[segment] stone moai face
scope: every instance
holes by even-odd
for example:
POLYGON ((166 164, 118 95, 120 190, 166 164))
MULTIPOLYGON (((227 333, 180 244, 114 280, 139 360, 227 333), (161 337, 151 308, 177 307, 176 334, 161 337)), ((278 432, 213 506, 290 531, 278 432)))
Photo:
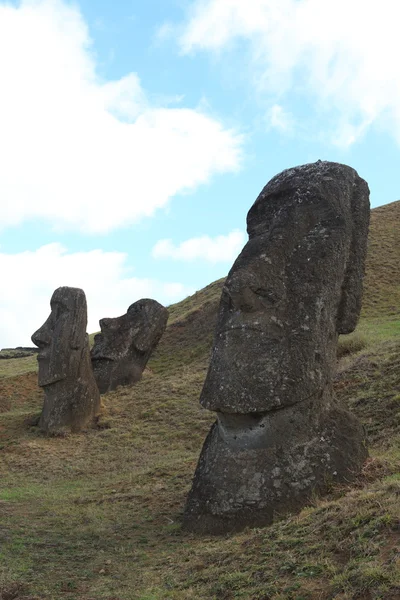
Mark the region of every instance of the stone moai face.
POLYGON ((91 370, 88 337, 86 332, 87 318, 87 308, 85 293, 80 288, 60 287, 53 294, 51 300, 51 313, 43 325, 32 336, 32 341, 39 348, 38 357, 38 384, 45 389, 45 401, 39 425, 45 432, 54 432, 69 426, 74 432, 84 427, 93 416, 98 413, 100 402, 99 393, 91 370))
POLYGON ((100 320, 101 333, 96 335, 91 355, 94 372, 101 394, 113 389, 120 385, 128 385, 139 380, 150 356, 165 330, 168 317, 168 310, 153 299, 143 299, 136 302, 129 307, 126 314, 115 318, 105 318, 100 320))
POLYGON ((51 312, 45 323, 32 336, 33 343, 39 347, 38 359, 39 365, 39 383, 41 387, 53 384, 74 375, 78 375, 81 353, 85 345, 86 339, 87 312, 86 299, 83 290, 76 288, 60 287, 54 292, 50 302, 51 312))
POLYGON ((369 219, 369 192, 367 184, 349 166, 319 161, 282 172, 267 183, 247 215, 247 228, 249 239, 229 273, 222 292, 210 365, 200 400, 203 406, 217 413, 217 419, 204 444, 184 513, 184 526, 190 530, 211 533, 224 532, 272 522, 274 514, 297 509, 305 504, 313 493, 323 492, 329 480, 351 480, 359 471, 367 454, 363 429, 353 416, 337 404, 332 390, 338 335, 354 331, 360 311, 369 219))
POLYGON ((362 283, 362 265, 366 244, 360 253, 359 240, 366 240, 368 220, 365 216, 366 200, 362 206, 359 199, 368 199, 366 183, 359 178, 355 183, 354 170, 341 170, 331 163, 318 163, 285 172, 273 179, 264 189, 249 212, 247 220, 249 240, 234 264, 223 288, 210 367, 200 400, 201 404, 210 410, 239 413, 262 412, 297 403, 317 392, 333 375, 338 334, 351 332, 355 327, 361 305, 362 283))

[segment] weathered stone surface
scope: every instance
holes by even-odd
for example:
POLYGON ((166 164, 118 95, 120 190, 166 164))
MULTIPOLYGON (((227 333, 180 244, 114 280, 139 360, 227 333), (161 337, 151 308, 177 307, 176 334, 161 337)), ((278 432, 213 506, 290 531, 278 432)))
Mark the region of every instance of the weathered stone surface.
POLYGON ((143 299, 136 302, 129 307, 126 314, 116 318, 107 318, 100 320, 101 333, 96 334, 91 354, 93 368, 97 384, 101 394, 113 390, 120 385, 130 385, 140 380, 144 369, 153 351, 164 333, 168 318, 168 310, 156 301, 151 299, 143 299))
POLYGON ((332 390, 338 334, 348 333, 354 330, 360 311, 369 219, 369 192, 367 184, 349 166, 319 161, 281 172, 267 184, 248 213, 247 220, 248 241, 229 273, 222 294, 210 366, 200 400, 204 407, 217 412, 217 421, 205 442, 186 507, 184 522, 189 529, 213 532, 270 522, 274 515, 303 505, 314 491, 323 491, 329 481, 350 480, 359 470, 366 456, 363 428, 354 417, 337 405, 332 390))
POLYGON ((83 429, 100 410, 100 397, 91 367, 88 336, 86 332, 87 320, 87 310, 85 294, 80 288, 60 287, 53 294, 51 301, 51 313, 45 323, 32 336, 32 341, 39 349, 38 357, 39 367, 38 384, 44 389, 45 395, 44 405, 38 426, 48 434, 70 429, 75 432, 83 429))

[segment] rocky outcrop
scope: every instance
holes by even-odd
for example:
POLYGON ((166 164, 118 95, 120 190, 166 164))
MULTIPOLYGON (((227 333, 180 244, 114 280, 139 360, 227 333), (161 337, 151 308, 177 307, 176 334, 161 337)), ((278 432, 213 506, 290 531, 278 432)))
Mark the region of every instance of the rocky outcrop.
POLYGON ((4 360, 18 358, 23 358, 31 356, 38 352, 38 348, 30 347, 18 347, 14 348, 5 348, 0 351, 0 360, 2 359, 4 360))
POLYGON ((338 334, 350 333, 355 328, 360 310, 369 218, 369 192, 367 184, 349 166, 319 161, 282 172, 267 184, 248 213, 247 220, 248 241, 231 269, 222 292, 211 360, 200 401, 203 406, 217 413, 217 420, 205 441, 185 510, 184 523, 188 529, 212 533, 240 529, 245 526, 270 523, 274 516, 303 506, 315 492, 323 492, 332 481, 349 481, 358 473, 367 454, 363 429, 354 417, 337 404, 332 388, 335 367, 338 334))

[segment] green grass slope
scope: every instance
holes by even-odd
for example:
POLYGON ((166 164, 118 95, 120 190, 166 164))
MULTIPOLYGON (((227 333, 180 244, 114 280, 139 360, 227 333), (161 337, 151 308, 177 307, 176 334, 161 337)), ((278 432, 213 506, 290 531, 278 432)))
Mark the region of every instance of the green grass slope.
POLYGON ((200 408, 198 399, 207 367, 222 279, 170 308, 171 322, 140 383, 130 388, 121 388, 104 396, 102 414, 95 427, 79 435, 45 438, 31 424, 41 408, 42 397, 30 359, 0 360, 0 600, 162 600, 166 599, 329 600, 394 600, 400 598, 400 380, 399 254, 398 233, 393 225, 400 215, 400 202, 373 210, 363 312, 357 333, 343 338, 335 386, 338 395, 364 423, 370 440, 370 458, 354 486, 332 487, 329 497, 315 498, 301 513, 278 521, 271 526, 224 537, 197 537, 181 531, 180 518, 202 443, 214 416, 200 408))
POLYGON ((399 318, 400 312, 400 200, 372 210, 371 215, 366 271, 366 275, 364 283, 363 316, 369 318, 386 316, 399 318))

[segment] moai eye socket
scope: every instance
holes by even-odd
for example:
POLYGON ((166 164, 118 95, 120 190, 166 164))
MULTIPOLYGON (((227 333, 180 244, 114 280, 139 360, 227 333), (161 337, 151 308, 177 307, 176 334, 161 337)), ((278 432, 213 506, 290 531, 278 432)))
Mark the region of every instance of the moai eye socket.
POLYGON ((268 301, 271 305, 273 305, 277 304, 280 300, 280 296, 276 290, 270 288, 266 288, 260 287, 254 290, 255 294, 263 299, 268 301))
POLYGON ((57 321, 61 316, 69 311, 68 307, 63 303, 57 300, 55 300, 51 302, 51 307, 52 315, 54 320, 57 321))

